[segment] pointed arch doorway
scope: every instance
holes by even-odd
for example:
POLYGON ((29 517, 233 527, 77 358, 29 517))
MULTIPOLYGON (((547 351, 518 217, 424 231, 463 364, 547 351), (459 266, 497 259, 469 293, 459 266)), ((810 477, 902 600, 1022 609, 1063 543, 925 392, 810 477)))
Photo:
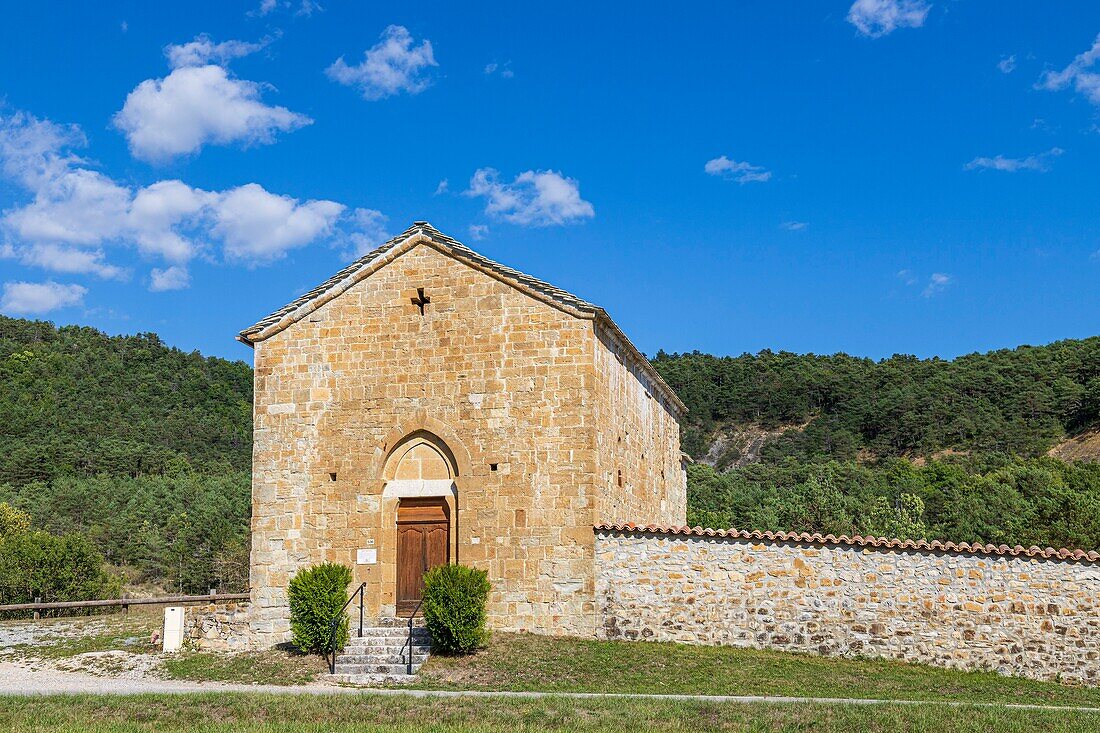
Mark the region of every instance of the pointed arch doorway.
POLYGON ((452 535, 452 508, 457 522, 456 462, 448 446, 434 434, 421 430, 405 437, 393 448, 386 465, 386 484, 382 496, 398 497, 396 517, 395 608, 397 615, 407 616, 417 611, 422 597, 423 577, 428 570, 451 561, 452 536, 457 542, 457 531, 452 535))

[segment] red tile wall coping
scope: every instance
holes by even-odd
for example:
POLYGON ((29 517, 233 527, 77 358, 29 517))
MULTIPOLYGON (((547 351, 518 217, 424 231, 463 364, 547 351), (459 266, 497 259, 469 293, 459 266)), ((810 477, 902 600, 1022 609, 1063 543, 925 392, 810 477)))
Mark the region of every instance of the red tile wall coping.
POLYGON ((1077 550, 1017 546, 944 542, 937 540, 905 540, 876 537, 822 535, 818 533, 796 533, 730 529, 726 530, 697 527, 668 527, 657 525, 646 525, 601 523, 594 526, 595 531, 631 533, 658 534, 703 537, 720 537, 733 539, 863 547, 1003 556, 1040 558, 1045 559, 1084 562, 1100 562, 1100 552, 1077 550))

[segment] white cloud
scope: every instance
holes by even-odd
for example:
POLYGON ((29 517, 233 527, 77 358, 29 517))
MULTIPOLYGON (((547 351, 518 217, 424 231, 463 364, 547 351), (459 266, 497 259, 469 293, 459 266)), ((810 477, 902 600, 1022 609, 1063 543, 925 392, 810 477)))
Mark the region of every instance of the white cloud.
MULTIPOLYGON (((249 15, 265 16, 277 10, 288 10, 296 5, 288 0, 261 0, 259 7, 254 11, 249 11, 249 15)), ((314 11, 323 11, 323 9, 318 3, 313 0, 300 0, 296 6, 295 15, 310 17, 314 11)))
POLYGON ((41 181, 36 190, 33 201, 22 207, 4 211, 3 223, 19 239, 25 241, 59 243, 73 245, 96 246, 107 240, 117 237, 122 233, 130 196, 129 190, 100 173, 82 168, 65 170, 54 178, 41 181))
POLYGON ((327 200, 302 201, 272 193, 253 183, 222 192, 203 191, 178 180, 166 180, 138 188, 123 185, 92 169, 70 149, 85 142, 78 128, 66 128, 22 113, 0 118, 0 171, 29 191, 32 200, 0 212, 0 256, 58 272, 95 274, 101 277, 124 277, 127 272, 106 262, 105 245, 131 246, 144 256, 173 264, 152 278, 155 291, 170 282, 180 283, 185 263, 220 243, 224 258, 254 266, 274 261, 290 250, 330 236, 363 247, 367 241, 377 244, 386 218, 375 210, 359 209, 344 217, 344 205, 327 200))
POLYGON ((382 40, 364 53, 364 60, 358 65, 349 67, 341 56, 325 72, 332 80, 344 85, 358 87, 365 99, 376 100, 395 95, 403 91, 412 94, 420 93, 430 85, 430 80, 422 74, 430 67, 438 66, 435 60, 431 43, 426 39, 416 46, 410 32, 404 26, 390 25, 381 35, 382 40))
POLYGON ((71 152, 71 148, 83 147, 87 140, 77 125, 60 125, 47 120, 40 120, 24 112, 17 111, 6 117, 0 117, 0 170, 26 187, 34 187, 67 171, 83 161, 71 152))
POLYGON ((1072 84, 1075 90, 1085 96, 1092 105, 1100 105, 1100 73, 1091 70, 1100 56, 1100 34, 1098 34, 1090 49, 1080 54, 1064 69, 1058 72, 1049 71, 1045 72, 1035 87, 1052 91, 1064 89, 1072 84))
MULTIPOLYGON (((125 270, 105 262, 105 252, 101 249, 84 249, 49 243, 38 243, 21 248, 18 252, 19 259, 25 265, 39 267, 56 272, 70 274, 93 274, 105 279, 124 279, 127 274, 125 270)), ((16 254, 13 247, 12 254, 16 254)))
POLYGON ((930 278, 928 283, 922 293, 922 297, 929 298, 943 291, 952 282, 952 278, 949 274, 943 273, 933 273, 930 278))
POLYGON ((310 118, 282 107, 266 105, 261 99, 261 85, 254 82, 231 78, 225 68, 215 65, 178 67, 163 79, 150 79, 142 82, 128 95, 123 107, 114 117, 114 125, 126 135, 132 156, 150 162, 162 162, 177 156, 198 152, 205 144, 267 144, 273 142, 277 131, 288 132, 312 123, 310 118))
POLYGON ((999 155, 992 157, 976 157, 964 166, 965 170, 973 170, 986 169, 1007 172, 1014 172, 1025 170, 1044 172, 1050 170, 1050 159, 1064 154, 1062 149, 1055 147, 1043 153, 1022 158, 1009 158, 999 155))
POLYGON ((170 44, 163 49, 170 68, 175 68, 207 65, 212 63, 225 67, 231 60, 249 55, 262 49, 271 42, 270 37, 256 43, 234 40, 230 40, 216 43, 206 34, 200 34, 192 41, 182 44, 170 44))
POLYGON ((344 227, 349 230, 346 235, 346 239, 349 246, 346 255, 348 259, 354 259, 362 256, 389 240, 391 236, 388 232, 386 226, 388 219, 382 212, 373 209, 357 208, 348 217, 344 227))
POLYGON ((468 229, 471 239, 478 241, 483 240, 489 231, 489 225, 475 224, 474 225, 470 225, 468 229))
POLYGON ((510 68, 511 64, 511 60, 502 65, 495 62, 487 64, 484 68, 484 73, 487 75, 493 75, 499 72, 499 75, 503 78, 514 78, 514 71, 510 68))
POLYGON ((1012 73, 1016 69, 1017 61, 1015 54, 1001 58, 996 67, 1004 74, 1012 73))
POLYGON ((562 225, 594 217, 595 211, 591 203, 581 198, 578 181, 551 170, 541 171, 530 170, 520 174, 510 183, 500 183, 499 172, 491 168, 481 168, 474 173, 465 196, 486 198, 485 213, 516 224, 527 226, 562 225))
POLYGON ((448 192, 449 188, 449 180, 445 178, 439 182, 433 195, 440 195, 448 192))
POLYGON ((799 221, 787 221, 780 224, 781 228, 788 231, 802 231, 808 227, 808 223, 799 221))
POLYGON ((41 314, 65 307, 81 304, 88 289, 76 284, 61 284, 51 281, 42 283, 20 282, 6 282, 3 287, 3 294, 0 298, 0 309, 7 313, 18 315, 41 314))
POLYGON ((915 28, 923 26, 931 6, 921 0, 855 0, 848 12, 847 21, 856 27, 857 31, 862 35, 874 38, 884 36, 899 28, 910 27, 915 28))
POLYGON ((766 182, 772 177, 772 173, 760 166, 753 165, 749 163, 730 160, 727 156, 723 155, 718 158, 712 159, 706 162, 704 169, 707 174, 715 176, 720 176, 729 180, 734 180, 741 184, 752 182, 766 182))
POLYGON ((185 267, 175 265, 165 269, 153 268, 150 273, 150 281, 149 290, 159 292, 184 289, 190 286, 190 275, 185 267))
POLYGON ((258 184, 252 183, 228 191, 220 196, 213 207, 211 232, 223 241, 226 258, 253 266, 282 258, 289 250, 303 246, 321 237, 331 234, 337 219, 345 209, 343 205, 332 201, 312 200, 303 203, 292 197, 270 193, 258 184))
POLYGON ((143 254, 159 256, 170 262, 185 263, 194 256, 200 246, 192 234, 193 230, 201 224, 200 220, 206 209, 217 200, 217 195, 193 188, 178 180, 168 180, 158 182, 138 190, 131 201, 126 221, 135 243, 143 254))

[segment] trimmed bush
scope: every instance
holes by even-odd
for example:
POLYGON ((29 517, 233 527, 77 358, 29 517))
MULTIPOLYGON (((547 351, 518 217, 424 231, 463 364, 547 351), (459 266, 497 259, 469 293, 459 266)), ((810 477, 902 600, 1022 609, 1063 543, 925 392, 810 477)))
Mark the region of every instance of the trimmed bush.
POLYGON ((352 569, 340 564, 325 563, 298 572, 290 581, 288 591, 292 644, 303 653, 327 653, 343 648, 348 639, 348 620, 346 614, 342 614, 335 637, 335 644, 330 641, 332 620, 336 618, 347 599, 348 588, 352 579, 352 569))
POLYGON ((452 654, 469 654, 487 643, 489 634, 486 628, 486 604, 490 586, 486 572, 465 566, 449 564, 438 566, 424 575, 423 610, 426 624, 432 636, 433 646, 436 650, 452 654))

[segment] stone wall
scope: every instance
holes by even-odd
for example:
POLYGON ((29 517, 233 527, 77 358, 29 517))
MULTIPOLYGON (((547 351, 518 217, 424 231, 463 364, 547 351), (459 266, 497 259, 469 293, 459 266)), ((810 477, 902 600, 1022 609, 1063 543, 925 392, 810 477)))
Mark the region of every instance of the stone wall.
POLYGON ((185 607, 184 616, 184 638, 186 643, 198 649, 221 652, 246 651, 254 645, 250 627, 250 604, 246 602, 220 602, 185 607))
POLYGON ((596 591, 599 610, 598 635, 606 638, 651 640, 803 651, 829 655, 882 657, 967 669, 988 669, 1036 678, 1096 681, 1100 672, 1100 566, 1095 559, 1059 559, 1047 551, 988 547, 980 551, 942 551, 928 546, 873 546, 862 541, 814 541, 756 538, 742 532, 727 536, 627 528, 596 528, 596 591))

